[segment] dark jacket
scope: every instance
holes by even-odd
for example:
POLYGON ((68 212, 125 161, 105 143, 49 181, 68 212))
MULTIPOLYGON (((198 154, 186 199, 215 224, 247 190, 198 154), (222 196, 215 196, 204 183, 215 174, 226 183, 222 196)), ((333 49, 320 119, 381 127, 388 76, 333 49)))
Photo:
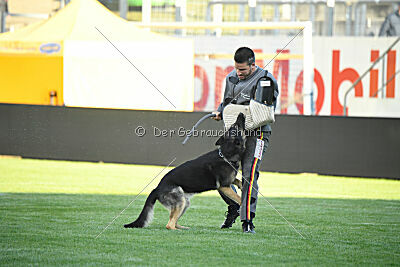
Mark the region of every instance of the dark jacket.
POLYGON ((399 10, 397 10, 394 12, 387 16, 384 22, 381 27, 379 32, 379 36, 400 36, 400 17, 399 10))
MULTIPOLYGON (((226 78, 225 88, 223 101, 220 105, 217 110, 222 113, 224 106, 224 102, 232 103, 234 104, 249 105, 250 101, 251 89, 256 85, 260 78, 266 75, 273 81, 274 85, 274 94, 276 99, 279 93, 278 89, 278 85, 276 80, 273 75, 265 70, 261 69, 260 67, 256 66, 256 70, 247 79, 243 80, 239 79, 235 70, 228 74, 226 78)), ((271 131, 271 126, 268 124, 261 127, 262 131, 271 131)), ((276 102, 273 104, 276 105, 276 102)))

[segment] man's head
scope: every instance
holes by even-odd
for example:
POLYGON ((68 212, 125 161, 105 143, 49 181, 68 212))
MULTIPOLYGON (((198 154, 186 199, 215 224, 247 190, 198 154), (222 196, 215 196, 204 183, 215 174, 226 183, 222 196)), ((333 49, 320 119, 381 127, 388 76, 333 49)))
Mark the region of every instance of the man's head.
POLYGON ((246 47, 242 47, 238 49, 237 49, 234 56, 235 66, 236 72, 240 80, 244 80, 245 79, 251 75, 255 69, 255 57, 254 53, 250 48, 246 47))

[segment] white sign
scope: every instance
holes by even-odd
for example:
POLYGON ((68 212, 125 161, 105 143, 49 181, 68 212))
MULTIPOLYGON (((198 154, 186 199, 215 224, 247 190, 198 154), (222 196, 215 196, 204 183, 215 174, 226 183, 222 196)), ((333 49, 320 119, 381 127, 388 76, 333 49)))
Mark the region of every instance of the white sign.
POLYGON ((260 160, 262 159, 264 145, 264 141, 261 139, 257 139, 256 147, 255 150, 254 157, 260 160))
MULTIPOLYGON (((345 93, 351 86, 393 42, 396 38, 346 37, 313 37, 314 76, 312 109, 314 115, 335 116, 342 116, 344 109, 343 105, 345 93)), ((384 85, 396 72, 400 65, 400 42, 387 55, 384 62, 379 62, 347 96, 347 113, 351 116, 359 116, 400 117, 400 105, 388 104, 390 108, 382 108, 389 103, 400 101, 400 73, 386 85, 384 85), (359 108, 354 99, 363 101, 365 113, 359 108)), ((214 111, 221 102, 223 97, 226 75, 235 68, 233 59, 217 60, 195 59, 195 110, 214 111)), ((303 103, 302 60, 290 58, 286 60, 274 60, 266 68, 278 81, 280 94, 278 99, 276 112, 282 114, 302 115, 304 110, 303 103)), ((241 37, 223 36, 221 38, 195 37, 195 52, 199 54, 233 54, 238 47, 243 46, 251 47, 257 53, 274 54, 287 44, 287 37, 252 37, 246 36, 245 40, 241 37)), ((302 41, 299 36, 291 42, 282 53, 295 54, 303 54, 302 41)), ((269 61, 261 59, 256 57, 256 64, 265 66, 269 61)))

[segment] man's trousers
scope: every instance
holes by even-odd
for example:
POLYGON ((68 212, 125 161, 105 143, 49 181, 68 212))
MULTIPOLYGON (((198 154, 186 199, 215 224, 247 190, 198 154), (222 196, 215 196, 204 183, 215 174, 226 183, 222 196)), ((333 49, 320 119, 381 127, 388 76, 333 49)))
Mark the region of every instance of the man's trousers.
MULTIPOLYGON (((262 132, 260 130, 258 135, 253 134, 246 137, 246 149, 243 156, 241 163, 242 169, 242 190, 241 199, 242 203, 240 207, 240 217, 241 221, 250 220, 255 216, 258 194, 258 185, 257 181, 259 176, 259 170, 261 163, 263 157, 269 145, 269 139, 272 132, 262 132)), ((236 203, 227 197, 220 193, 221 196, 228 205, 236 205, 236 203)), ((236 191, 233 186, 231 187, 236 191)))

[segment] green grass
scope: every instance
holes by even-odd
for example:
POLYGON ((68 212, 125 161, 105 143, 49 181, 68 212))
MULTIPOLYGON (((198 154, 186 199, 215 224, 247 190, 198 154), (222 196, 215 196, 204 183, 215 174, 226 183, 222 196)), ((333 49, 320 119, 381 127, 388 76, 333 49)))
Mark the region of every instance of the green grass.
MULTIPOLYGON (((0 192, 37 193, 97 194, 114 194, 119 195, 138 194, 157 174, 162 173, 149 186, 143 193, 149 194, 171 167, 167 169, 160 166, 149 166, 79 162, 34 160, 26 159, 21 160, 4 158, 0 160, 0 192)), ((262 172, 258 180, 261 193, 267 197, 293 197, 314 198, 389 199, 400 200, 400 181, 381 179, 370 179, 335 177, 317 175, 313 174, 287 174, 262 172)), ((200 195, 205 196, 219 196, 215 191, 210 191, 200 195)))
MULTIPOLYGON (((34 160, 0 159, 0 252, 0 265, 142 265, 150 266, 165 265, 231 265, 298 265, 302 266, 317 265, 400 265, 400 182, 381 179, 361 179, 320 176, 309 174, 290 174, 262 173, 260 179, 260 190, 270 203, 284 215, 307 239, 302 239, 269 205, 263 198, 259 199, 255 222, 257 235, 243 235, 238 222, 229 230, 219 230, 226 207, 223 201, 213 192, 193 197, 191 207, 181 219, 181 224, 192 228, 186 231, 169 231, 165 229, 169 214, 160 204, 156 204, 154 222, 146 229, 123 229, 122 225, 136 218, 145 200, 145 196, 140 196, 98 239, 94 238, 134 199, 136 195, 163 167, 34 160)), ((155 187, 165 171, 149 187, 146 192, 155 187)))

